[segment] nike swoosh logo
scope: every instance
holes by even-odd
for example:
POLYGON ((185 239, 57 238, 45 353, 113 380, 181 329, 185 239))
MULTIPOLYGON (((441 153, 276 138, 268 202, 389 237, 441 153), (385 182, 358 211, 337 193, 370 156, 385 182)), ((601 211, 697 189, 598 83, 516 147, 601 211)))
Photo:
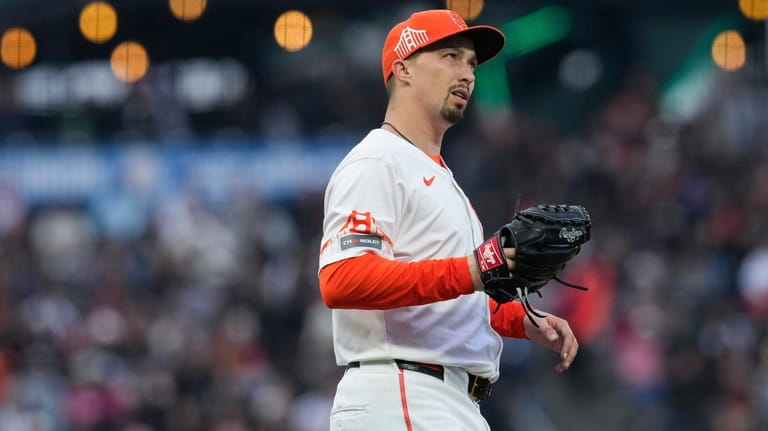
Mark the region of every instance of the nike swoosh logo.
POLYGON ((423 181, 426 186, 431 186, 435 179, 435 176, 432 176, 432 177, 428 179, 425 177, 423 177, 423 181))

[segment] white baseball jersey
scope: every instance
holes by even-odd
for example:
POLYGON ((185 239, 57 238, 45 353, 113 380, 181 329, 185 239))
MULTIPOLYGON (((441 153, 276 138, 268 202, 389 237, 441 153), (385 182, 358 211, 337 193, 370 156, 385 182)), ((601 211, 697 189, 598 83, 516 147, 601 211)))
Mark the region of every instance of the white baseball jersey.
MULTIPOLYGON (((326 189, 323 246, 320 256, 320 268, 337 261, 371 252, 386 258, 404 262, 467 256, 483 241, 482 225, 464 193, 454 179, 450 170, 437 164, 425 153, 405 140, 382 129, 374 129, 348 153, 335 170, 326 189)), ((382 310, 333 309, 334 346, 337 363, 343 365, 349 362, 394 358, 459 367, 473 374, 496 381, 503 340, 491 326, 487 294, 476 292, 450 300, 424 305, 382 310)))

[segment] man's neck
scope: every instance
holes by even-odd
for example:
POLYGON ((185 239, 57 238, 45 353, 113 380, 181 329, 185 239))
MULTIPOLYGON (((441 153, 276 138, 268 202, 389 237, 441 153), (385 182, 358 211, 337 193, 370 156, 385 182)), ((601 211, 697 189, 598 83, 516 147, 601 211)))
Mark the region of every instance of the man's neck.
POLYGON ((429 117, 423 113, 399 111, 390 107, 387 110, 384 120, 385 124, 382 128, 410 142, 415 146, 430 155, 440 155, 443 136, 449 125, 446 125, 444 120, 438 120, 429 117))

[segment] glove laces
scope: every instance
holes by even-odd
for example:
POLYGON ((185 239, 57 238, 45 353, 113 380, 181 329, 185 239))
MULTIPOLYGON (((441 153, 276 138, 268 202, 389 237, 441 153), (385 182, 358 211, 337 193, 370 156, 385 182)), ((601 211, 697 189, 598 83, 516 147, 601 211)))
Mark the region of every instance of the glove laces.
MULTIPOLYGON (((526 315, 533 325, 539 329, 539 325, 533 317, 545 318, 546 316, 536 311, 528 300, 528 295, 534 292, 541 298, 541 293, 538 288, 532 292, 528 290, 528 286, 514 288, 517 293, 517 297, 523 305, 523 309, 526 315)), ((585 291, 590 289, 576 284, 570 283, 561 279, 556 274, 552 279, 563 285, 571 288, 585 291)), ((517 236, 513 234, 511 236, 515 250, 517 250, 517 236)), ((501 303, 499 303, 493 312, 496 313, 501 307, 501 303)), ((516 207, 520 205, 520 196, 518 193, 516 207)), ((503 248, 507 244, 500 244, 503 248)))
MULTIPOLYGON (((533 317, 534 316, 541 318, 545 318, 546 316, 536 311, 528 300, 528 296, 533 292, 529 292, 528 285, 522 288, 517 286, 516 291, 517 295, 523 305, 524 312, 534 326, 539 328, 540 326, 533 317)), ((559 283, 568 287, 584 291, 588 291, 588 288, 583 286, 564 281, 555 275, 553 279, 559 283)), ((516 235, 512 234, 511 237, 514 243, 515 250, 518 246, 516 235)), ((533 291, 540 297, 542 297, 542 293, 537 289, 533 291)), ((494 313, 498 310, 501 305, 499 303, 494 313)))
MULTIPOLYGON (((529 293, 528 286, 521 289, 520 287, 516 288, 516 292, 522 303, 526 315, 534 326, 538 328, 540 327, 532 315, 541 318, 547 317, 536 311, 529 302, 528 297, 532 292, 529 293)), ((566 282, 556 276, 552 279, 568 287, 584 291, 589 290, 586 287, 566 282)), ((535 290, 535 292, 540 297, 542 297, 540 290, 535 290)))

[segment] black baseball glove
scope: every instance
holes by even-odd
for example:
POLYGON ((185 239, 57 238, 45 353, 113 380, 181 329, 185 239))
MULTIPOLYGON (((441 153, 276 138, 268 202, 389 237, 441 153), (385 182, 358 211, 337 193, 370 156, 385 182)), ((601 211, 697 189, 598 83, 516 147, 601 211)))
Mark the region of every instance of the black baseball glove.
MULTIPOLYGON (((557 276, 567 262, 579 253, 581 245, 590 240, 591 230, 591 219, 585 208, 577 205, 540 205, 520 211, 511 222, 501 227, 496 233, 477 248, 474 253, 481 275, 485 292, 498 303, 502 304, 517 299, 523 302, 526 311, 539 316, 528 302, 527 296, 534 292, 540 295, 539 290, 552 279, 571 287, 586 290, 586 288, 562 281, 557 276), (507 266, 502 248, 515 248, 514 268, 511 272, 507 266)), ((535 325, 535 319, 530 319, 535 325)))

